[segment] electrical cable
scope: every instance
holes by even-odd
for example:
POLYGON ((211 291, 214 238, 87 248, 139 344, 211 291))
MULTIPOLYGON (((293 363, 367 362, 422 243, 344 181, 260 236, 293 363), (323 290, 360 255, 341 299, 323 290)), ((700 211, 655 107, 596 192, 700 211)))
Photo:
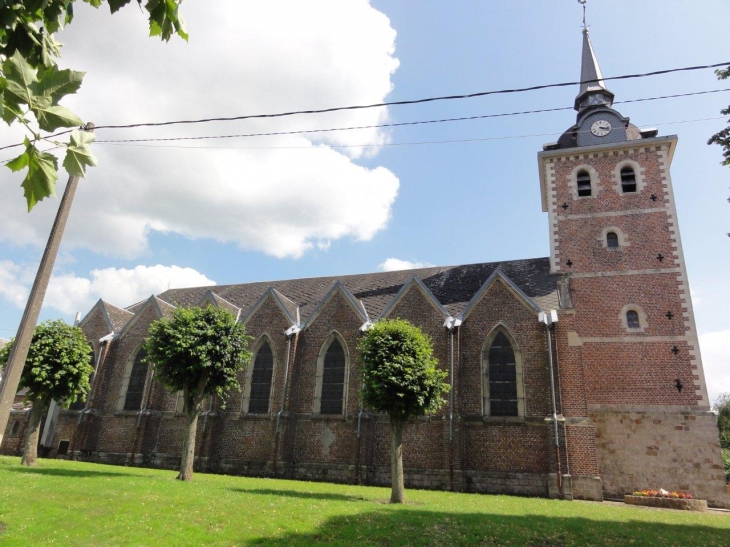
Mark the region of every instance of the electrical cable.
POLYGON ((546 84, 518 88, 494 90, 465 94, 442 96, 408 100, 383 102, 366 105, 355 105, 340 107, 333 107, 322 109, 303 110, 266 114, 258 114, 190 120, 183 120, 160 122, 150 122, 120 125, 97 125, 95 129, 123 129, 139 127, 154 127, 183 124, 193 124, 223 121, 235 121, 249 119, 283 117, 304 114, 316 114, 350 110, 355 110, 426 103, 439 101, 467 99, 502 94, 508 94, 579 85, 590 83, 641 78, 680 72, 694 71, 698 70, 721 67, 730 65, 730 61, 719 63, 661 70, 643 73, 632 74, 580 81, 546 84))
MULTIPOLYGON (((517 139, 563 135, 562 131, 557 133, 547 133, 515 135, 462 139, 455 139, 432 141, 417 141, 390 143, 343 145, 311 146, 241 146, 221 147, 199 146, 157 145, 151 144, 116 142, 110 141, 98 143, 112 146, 152 148, 215 150, 262 149, 296 149, 319 150, 354 148, 363 148, 435 144, 447 144, 517 139)), ((724 119, 725 116, 712 117, 666 122, 649 125, 658 126, 724 119)), ((575 134, 590 132, 590 130, 575 131, 575 134)))
MULTIPOLYGON (((478 115, 473 116, 404 122, 390 123, 373 125, 320 129, 271 132, 221 135, 182 137, 99 140, 94 142, 101 144, 147 142, 185 141, 196 140, 225 139, 270 136, 281 136, 367 129, 399 127, 416 125, 420 125, 494 118, 572 110, 573 106, 552 108, 505 113, 478 115)), ((644 98, 621 101, 617 101, 613 104, 623 104, 692 96, 730 91, 730 87, 725 89, 704 91, 644 98)))
MULTIPOLYGON (((661 70, 649 72, 608 77, 597 79, 538 85, 520 88, 494 90, 465 94, 433 97, 409 100, 384 102, 365 105, 355 105, 322 109, 304 110, 267 114, 258 114, 188 120, 183 120, 159 122, 148 122, 119 125, 97 125, 95 129, 124 129, 140 127, 156 127, 172 125, 209 123, 213 122, 282 117, 304 114, 318 114, 338 111, 368 109, 372 108, 418 104, 440 101, 467 99, 502 94, 511 94, 553 88, 572 86, 598 82, 642 78, 673 73, 692 71, 714 68, 730 65, 730 62, 719 63, 661 70)), ((22 142, 17 144, 0 147, 0 150, 22 146, 22 142)), ((68 130, 45 138, 50 138, 72 131, 68 130)))

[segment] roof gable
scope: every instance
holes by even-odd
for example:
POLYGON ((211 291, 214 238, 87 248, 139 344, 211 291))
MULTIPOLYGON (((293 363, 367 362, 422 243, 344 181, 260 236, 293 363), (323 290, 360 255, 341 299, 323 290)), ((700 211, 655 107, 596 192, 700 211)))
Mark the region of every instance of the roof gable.
POLYGON ((109 329, 109 333, 119 332, 134 316, 134 314, 126 310, 119 308, 99 299, 91 309, 78 324, 79 327, 83 327, 95 314, 100 313, 109 329))
POLYGON ((376 321, 387 317, 411 288, 415 288, 421 292, 431 304, 435 307, 437 311, 441 313, 444 319, 448 318, 449 314, 434 295, 431 290, 427 287, 418 275, 413 274, 409 280, 403 285, 395 296, 376 319, 376 321))
POLYGON ((153 295, 139 307, 133 317, 124 327, 119 334, 120 337, 125 335, 144 313, 147 309, 151 308, 154 311, 158 318, 170 318, 176 307, 168 303, 153 295))
POLYGON ((242 320, 245 325, 253 315, 263 304, 270 297, 281 310, 292 326, 298 326, 300 322, 299 306, 272 287, 269 287, 259 298, 249 311, 246 314, 242 320))
POLYGON ((338 280, 332 287, 324 297, 316 306, 305 322, 302 328, 307 328, 316 318, 322 310, 325 305, 332 299, 335 294, 340 293, 344 296, 345 300, 365 324, 370 321, 366 310, 362 302, 354 297, 354 295, 346 288, 342 282, 338 280))
POLYGON ((215 307, 226 309, 232 313, 238 322, 242 309, 238 307, 212 292, 211 290, 208 290, 198 304, 198 306, 203 307, 206 303, 214 306, 215 307))
POLYGON ((511 292, 527 307, 537 313, 542 309, 514 283, 500 268, 496 268, 493 272, 471 299, 463 310, 456 319, 462 322, 466 319, 470 312, 486 293, 495 282, 503 282, 511 292))

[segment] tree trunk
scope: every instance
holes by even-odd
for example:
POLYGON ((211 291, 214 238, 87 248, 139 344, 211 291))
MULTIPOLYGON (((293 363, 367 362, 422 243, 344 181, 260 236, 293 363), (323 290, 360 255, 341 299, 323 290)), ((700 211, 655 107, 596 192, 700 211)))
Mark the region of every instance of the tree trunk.
POLYGON ((205 375, 199 381, 197 386, 191 394, 189 387, 185 387, 184 394, 186 417, 185 439, 183 445, 180 469, 177 480, 185 481, 192 480, 198 417, 204 396, 204 392, 208 379, 205 375))
POLYGON ((39 439, 39 427, 42 417, 47 405, 41 400, 34 400, 30 414, 29 423, 26 432, 22 457, 21 465, 28 466, 35 466, 37 461, 37 450, 39 439))
POLYGON ((392 490, 390 503, 405 503, 404 480, 402 457, 402 434, 404 425, 403 421, 391 419, 392 434, 391 459, 391 468, 392 490))
POLYGON ((179 473, 176 479, 184 481, 192 480, 193 474, 193 468, 198 417, 199 413, 199 405, 192 409, 187 411, 186 420, 185 439, 183 445, 181 464, 179 473))

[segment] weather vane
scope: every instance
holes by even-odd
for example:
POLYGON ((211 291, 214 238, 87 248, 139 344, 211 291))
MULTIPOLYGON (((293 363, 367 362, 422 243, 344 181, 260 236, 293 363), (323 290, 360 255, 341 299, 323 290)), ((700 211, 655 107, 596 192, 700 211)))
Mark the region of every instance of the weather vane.
POLYGON ((583 30, 587 30, 588 27, 586 23, 586 6, 587 0, 577 0, 580 5, 581 3, 583 10, 583 30))

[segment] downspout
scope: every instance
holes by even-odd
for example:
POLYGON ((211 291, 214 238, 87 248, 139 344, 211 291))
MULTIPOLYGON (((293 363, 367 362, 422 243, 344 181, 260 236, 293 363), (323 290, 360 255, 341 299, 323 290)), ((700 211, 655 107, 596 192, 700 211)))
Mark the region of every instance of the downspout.
MULTIPOLYGON (((360 485, 360 466, 361 452, 362 430, 361 426, 364 409, 363 399, 361 394, 360 398, 360 402, 357 423, 357 441, 356 452, 355 475, 355 483, 360 485)), ((364 375, 363 373, 361 382, 361 386, 364 385, 364 375)))
POLYGON ((562 471, 561 466, 561 458, 559 442, 559 434, 554 371, 552 344, 552 329, 555 322, 557 322, 557 312, 552 310, 546 313, 540 312, 539 318, 545 325, 547 338, 550 378, 552 407, 552 418, 554 429, 554 445, 556 457, 557 469, 557 477, 558 487, 561 498, 563 497, 562 471))
POLYGON ((294 354, 296 354, 296 350, 299 333, 301 329, 298 325, 294 325, 285 332, 287 339, 287 355, 284 374, 280 409, 277 415, 275 433, 275 440, 273 466, 273 473, 276 474, 281 430, 281 418, 285 409, 289 370, 291 358, 291 346, 292 336, 294 336, 294 354))
MULTIPOLYGON (((361 392, 357 424, 357 442, 356 451, 355 474, 355 480, 356 484, 360 484, 360 463, 361 447, 362 427, 361 427, 364 408, 363 398, 361 392)), ((359 332, 364 333, 373 326, 372 321, 368 320, 360 327, 359 332)), ((361 376, 361 391, 364 384, 364 372, 361 376)))
POLYGON ((449 414, 449 471, 450 489, 454 491, 454 334, 461 322, 460 320, 453 318, 449 316, 443 326, 448 329, 449 333, 450 347, 450 362, 449 366, 450 384, 449 403, 450 407, 449 414))

